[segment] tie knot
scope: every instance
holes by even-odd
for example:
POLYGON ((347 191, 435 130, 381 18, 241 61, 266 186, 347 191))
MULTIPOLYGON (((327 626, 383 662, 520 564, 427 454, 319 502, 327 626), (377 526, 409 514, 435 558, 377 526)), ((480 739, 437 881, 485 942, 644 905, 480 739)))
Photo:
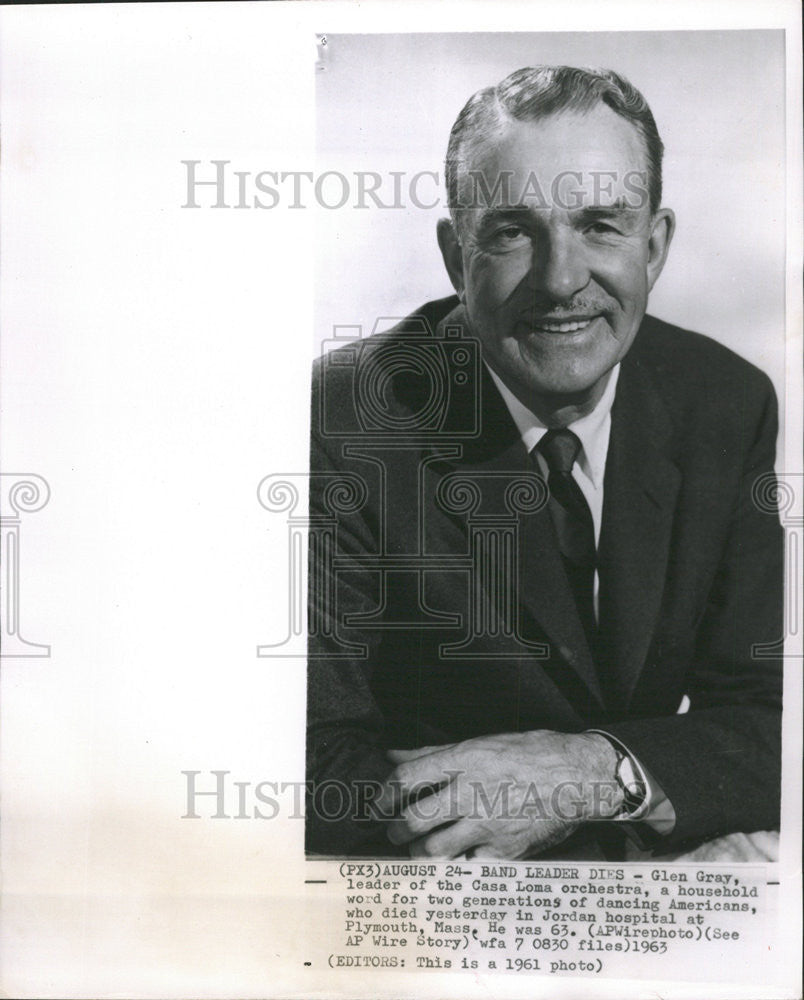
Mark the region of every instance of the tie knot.
POLYGON ((582 447, 579 438, 568 428, 550 430, 546 432, 537 446, 543 455, 550 471, 565 474, 571 473, 573 466, 582 447))

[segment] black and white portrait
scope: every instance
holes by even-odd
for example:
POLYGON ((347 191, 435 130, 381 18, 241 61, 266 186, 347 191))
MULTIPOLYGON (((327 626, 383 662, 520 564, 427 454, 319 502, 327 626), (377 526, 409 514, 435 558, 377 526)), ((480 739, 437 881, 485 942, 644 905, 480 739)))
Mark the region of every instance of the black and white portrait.
POLYGON ((319 70, 319 179, 351 178, 355 209, 322 215, 317 325, 331 331, 314 370, 311 439, 307 849, 314 854, 433 857, 773 860, 779 829, 783 538, 775 502, 778 381, 784 323, 778 161, 784 127, 772 80, 782 73, 781 36, 771 33, 616 36, 397 36, 325 39, 319 70))

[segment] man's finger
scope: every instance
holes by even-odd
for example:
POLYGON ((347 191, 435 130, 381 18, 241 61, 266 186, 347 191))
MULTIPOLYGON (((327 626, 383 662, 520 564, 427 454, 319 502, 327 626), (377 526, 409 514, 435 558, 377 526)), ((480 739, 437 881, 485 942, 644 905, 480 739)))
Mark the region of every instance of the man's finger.
POLYGON ((471 859, 486 859, 515 860, 524 856, 531 845, 524 843, 522 850, 518 850, 519 845, 513 847, 508 842, 500 843, 490 843, 480 844, 475 847, 471 853, 471 859))
POLYGON ((378 797, 374 800, 376 808, 384 815, 393 815, 406 805, 409 800, 422 796, 429 795, 450 780, 450 775, 437 768, 431 772, 433 776, 422 779, 412 772, 408 763, 404 761, 396 767, 387 778, 378 797))
POLYGON ((405 750, 399 749, 392 749, 387 751, 387 756, 395 763, 400 763, 406 761, 414 760, 427 755, 450 749, 456 744, 449 744, 440 746, 429 746, 405 750))
POLYGON ((415 840, 411 842, 409 849, 411 858, 447 858, 451 859, 465 853, 478 844, 488 839, 488 831, 475 820, 461 819, 457 823, 415 840))
POLYGON ((462 819, 464 814, 458 801, 458 786, 452 782, 432 794, 422 796, 407 805, 402 811, 399 818, 389 821, 387 835, 393 844, 407 843, 448 822, 455 822, 462 819))
POLYGON ((398 783, 404 793, 411 794, 415 788, 420 792, 429 786, 438 787, 455 778, 460 772, 455 766, 455 752, 453 746, 449 746, 408 760, 399 761, 387 780, 398 783))
MULTIPOLYGON (((448 770, 454 744, 443 748, 429 748, 429 752, 408 760, 400 760, 386 780, 384 787, 376 801, 377 808, 388 814, 396 811, 411 799, 425 792, 429 793, 453 779, 458 772, 448 770)), ((407 753, 407 751, 389 751, 388 755, 407 753)))

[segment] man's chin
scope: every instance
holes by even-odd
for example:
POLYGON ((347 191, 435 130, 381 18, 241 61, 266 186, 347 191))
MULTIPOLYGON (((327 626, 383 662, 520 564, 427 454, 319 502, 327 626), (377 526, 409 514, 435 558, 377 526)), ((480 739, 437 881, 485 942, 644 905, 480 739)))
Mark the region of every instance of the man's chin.
POLYGON ((521 391, 517 393, 522 399, 522 389, 526 395, 547 403, 554 402, 558 405, 583 401, 601 393, 607 383, 609 374, 616 363, 612 362, 592 369, 586 367, 581 370, 558 368, 554 370, 547 366, 540 366, 537 372, 530 371, 523 374, 518 380, 521 391))

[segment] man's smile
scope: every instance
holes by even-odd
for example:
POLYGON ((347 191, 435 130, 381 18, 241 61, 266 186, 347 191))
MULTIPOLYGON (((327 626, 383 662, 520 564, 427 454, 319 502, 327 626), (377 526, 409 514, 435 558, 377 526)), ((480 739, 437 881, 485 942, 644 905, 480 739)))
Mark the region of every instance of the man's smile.
POLYGON ((585 341, 599 333, 597 320, 606 321, 601 312, 593 314, 577 314, 569 316, 536 318, 532 316, 524 317, 517 323, 515 336, 526 341, 530 339, 539 340, 552 345, 559 344, 569 345, 581 341, 585 341))
POLYGON ((552 333, 570 333, 582 330, 589 326, 596 317, 594 316, 588 316, 584 317, 576 317, 557 319, 551 319, 547 318, 536 321, 532 324, 534 331, 552 333))

